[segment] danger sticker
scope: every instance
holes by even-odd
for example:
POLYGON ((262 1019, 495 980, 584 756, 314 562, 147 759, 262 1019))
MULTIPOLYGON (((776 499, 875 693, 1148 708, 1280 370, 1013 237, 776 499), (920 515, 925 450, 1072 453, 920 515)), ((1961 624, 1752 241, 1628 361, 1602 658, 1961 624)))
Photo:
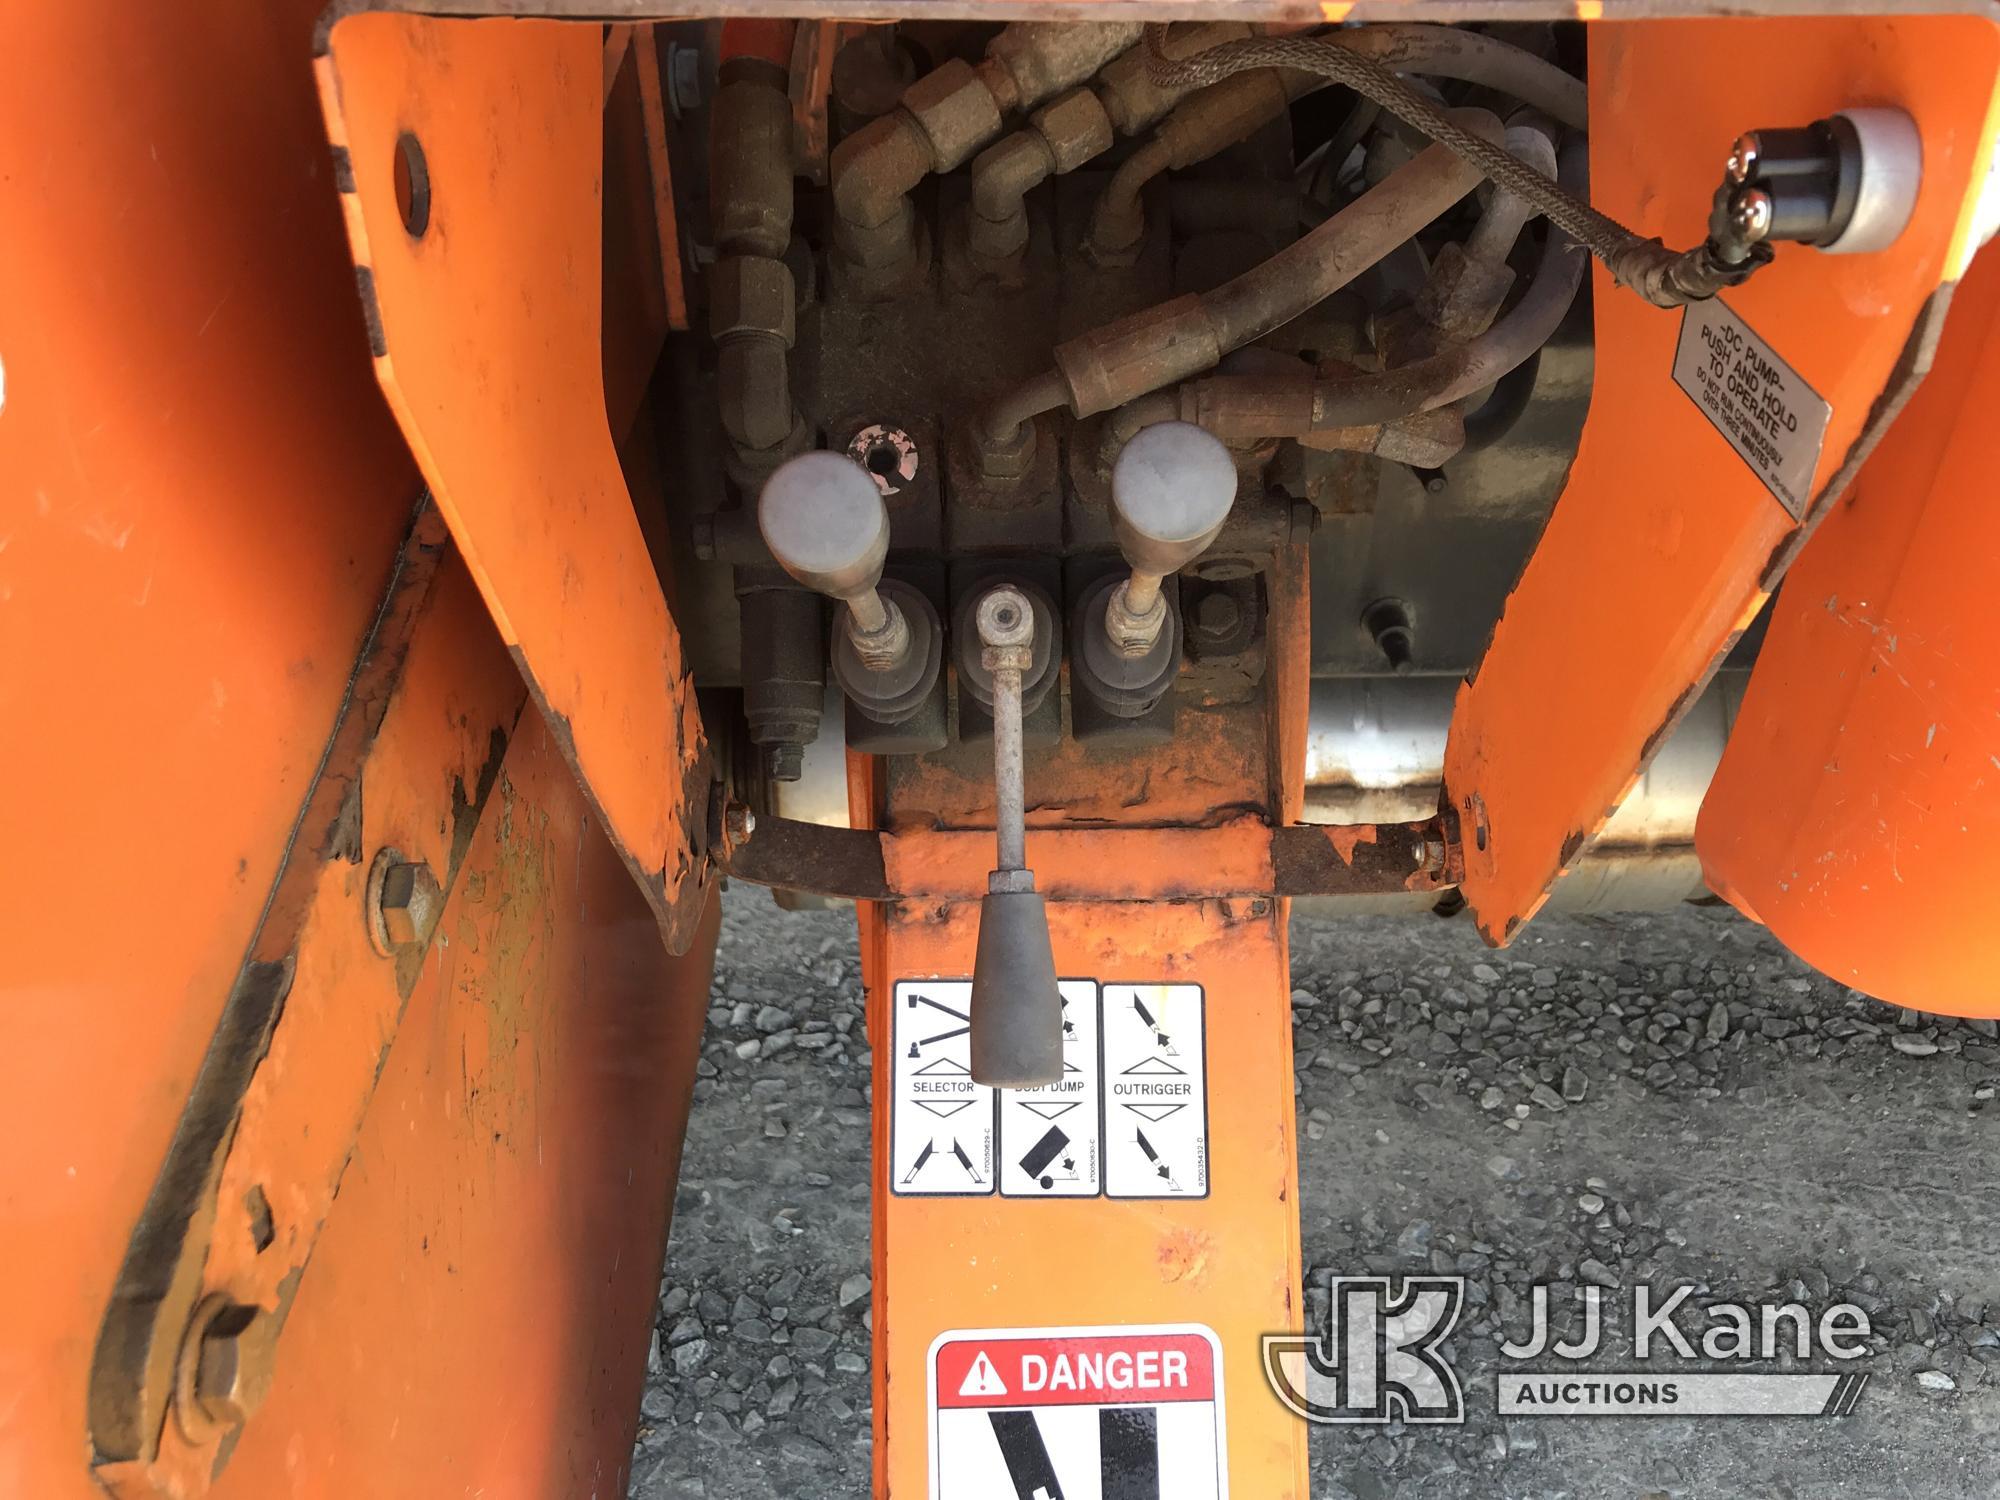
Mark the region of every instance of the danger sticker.
POLYGON ((1830 405, 1718 298, 1689 304, 1685 310, 1673 366, 1673 378, 1796 521, 1804 519, 1831 412, 1830 405))
POLYGON ((929 1370, 932 1500, 1075 1500, 1116 1496, 1123 1500, 1223 1500, 1227 1492, 1220 1347, 1213 1331, 1199 1325, 952 1331, 932 1344, 929 1370))

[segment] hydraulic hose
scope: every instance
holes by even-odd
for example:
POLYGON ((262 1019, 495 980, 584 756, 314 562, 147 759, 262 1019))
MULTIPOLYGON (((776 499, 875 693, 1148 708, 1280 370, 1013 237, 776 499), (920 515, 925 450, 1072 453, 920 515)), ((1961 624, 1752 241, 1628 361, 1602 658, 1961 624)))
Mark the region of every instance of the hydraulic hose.
MULTIPOLYGON (((1502 379, 1538 354, 1567 316, 1580 286, 1586 256, 1567 234, 1552 225, 1533 278, 1513 308, 1477 337, 1431 357, 1382 373, 1356 371, 1335 377, 1307 375, 1278 384, 1265 377, 1220 376, 1196 382, 1182 391, 1181 417, 1238 431, 1259 412, 1270 415, 1256 430, 1265 436, 1301 436, 1312 432, 1386 424, 1455 404, 1502 379)), ((1563 176, 1574 180, 1581 175, 1580 152, 1565 153, 1563 176)))
MULTIPOLYGON (((1427 226, 1475 188, 1481 173, 1448 147, 1434 145, 1271 259, 1207 294, 1177 298, 1057 346, 1056 366, 990 407, 985 424, 990 440, 1005 441, 1030 417, 1066 404, 1079 418, 1110 409, 1214 367, 1224 355, 1258 339, 1316 306, 1427 226)), ((1500 121, 1484 110, 1453 111, 1455 125, 1478 139, 1501 139, 1500 121)))
MULTIPOLYGON (((1398 24, 1364 27, 1334 33, 1323 39, 1398 72, 1475 82, 1510 96, 1577 130, 1587 126, 1587 97, 1583 83, 1532 53, 1485 35, 1441 26, 1398 24)), ((1272 86, 1262 112, 1247 117, 1236 131, 1174 132, 1172 120, 1117 169, 1094 208, 1090 244, 1099 255, 1111 255, 1132 245, 1143 232, 1141 197, 1150 182, 1166 171, 1189 167, 1216 154, 1260 123, 1282 113, 1288 99, 1338 81, 1321 74, 1319 82, 1303 88, 1295 78, 1286 86, 1272 86)), ((1191 55, 1196 63, 1213 54, 1213 48, 1191 55)), ((1249 70, 1231 69, 1231 77, 1249 70)), ((1178 73, 1175 80, 1195 75, 1178 73)))
POLYGON ((1167 56, 1161 47, 1167 27, 1155 24, 1146 29, 1149 67, 1162 86, 1213 82, 1250 69, 1277 67, 1311 72, 1354 89, 1456 154, 1494 182, 1531 203, 1574 240, 1605 262, 1617 282, 1659 307, 1673 307, 1708 298, 1743 281, 1770 258, 1770 246, 1760 244, 1742 262, 1725 262, 1709 242, 1678 253, 1621 225, 1516 160, 1496 142, 1469 131, 1384 64, 1343 43, 1343 34, 1308 37, 1257 38, 1227 43, 1180 61, 1167 56))

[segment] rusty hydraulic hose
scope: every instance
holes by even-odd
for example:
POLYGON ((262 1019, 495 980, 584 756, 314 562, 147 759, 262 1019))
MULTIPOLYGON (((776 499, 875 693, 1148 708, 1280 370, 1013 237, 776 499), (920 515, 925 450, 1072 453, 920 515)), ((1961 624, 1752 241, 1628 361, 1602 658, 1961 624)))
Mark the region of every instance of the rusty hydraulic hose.
MULTIPOLYGON (((1274 68, 1233 74, 1193 95, 1165 121, 1151 139, 1120 166, 1095 205, 1089 237, 1090 250, 1102 261, 1129 256, 1144 235, 1143 190, 1165 171, 1184 169, 1212 156, 1283 113, 1293 99, 1329 86, 1327 79, 1274 68)), ((1331 32, 1323 40, 1374 60, 1395 71, 1476 83, 1516 98, 1574 129, 1584 129, 1587 121, 1587 97, 1584 83, 1531 53, 1484 34, 1440 26, 1393 24, 1331 32)), ((1171 35, 1167 44, 1175 57, 1198 53, 1213 42, 1183 49, 1171 35)))
MULTIPOLYGON (((1589 256, 1565 233, 1551 224, 1534 276, 1514 306, 1478 336, 1432 356, 1385 372, 1303 370, 1296 376, 1216 376, 1182 386, 1179 404, 1181 418, 1209 427, 1230 442, 1253 436, 1298 437, 1392 424, 1453 405, 1498 382, 1535 355, 1552 338, 1573 304, 1589 256)), ((1585 172, 1581 150, 1564 152, 1559 179, 1567 187, 1581 182, 1585 172)))
MULTIPOLYGON (((1209 293, 1178 298, 1066 342, 1055 350, 1056 368, 1008 393, 987 410, 984 426, 989 441, 1005 441, 1033 416, 1066 405, 1078 417, 1102 412, 1212 368, 1227 353, 1257 340, 1323 301, 1444 213, 1474 188, 1483 175, 1447 148, 1433 146, 1271 259, 1209 293)), ((1497 142, 1504 135, 1499 120, 1484 110, 1458 110, 1452 116, 1464 129, 1497 142)))

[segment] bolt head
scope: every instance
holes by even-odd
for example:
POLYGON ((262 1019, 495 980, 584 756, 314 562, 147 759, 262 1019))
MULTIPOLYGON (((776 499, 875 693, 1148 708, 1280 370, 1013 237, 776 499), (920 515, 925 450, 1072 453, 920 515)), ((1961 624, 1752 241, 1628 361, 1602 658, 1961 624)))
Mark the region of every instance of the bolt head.
POLYGON ((1770 229, 1773 215, 1773 204, 1769 195, 1761 189, 1751 188, 1736 195, 1730 206, 1731 225, 1747 240, 1753 243, 1762 241, 1770 229))
POLYGON ((975 613, 976 624, 982 645, 989 648, 1026 648, 1032 646, 1035 627, 1034 610, 1027 597, 1017 589, 1003 586, 990 589, 980 600, 975 613))
POLYGON ((771 780, 778 782, 797 782, 803 778, 803 747, 797 743, 781 742, 767 745, 765 749, 767 774, 771 780))
POLYGON ((1216 591, 1202 599, 1195 611, 1195 627, 1204 635, 1215 638, 1227 637, 1235 632, 1241 623, 1242 615, 1240 604, 1233 595, 1216 591))
POLYGON ((414 862, 393 865, 384 872, 381 883, 380 910, 383 930, 392 947, 401 948, 427 942, 442 907, 442 893, 439 883, 426 863, 414 862))
POLYGON ((175 1398, 183 1416, 183 1426, 198 1440, 245 1423, 263 1402, 270 1389, 276 1352, 277 1324, 275 1317, 261 1308, 237 1303, 218 1293, 205 1300, 197 1310, 182 1351, 175 1398))
POLYGON ((1730 181, 1739 184, 1749 181, 1756 171, 1760 157, 1760 142, 1756 133, 1750 132, 1738 137, 1733 144, 1727 163, 1727 173, 1730 181))
POLYGON ((755 831, 756 819, 753 811, 745 803, 731 802, 724 811, 724 830, 727 841, 733 844, 747 840, 755 831))

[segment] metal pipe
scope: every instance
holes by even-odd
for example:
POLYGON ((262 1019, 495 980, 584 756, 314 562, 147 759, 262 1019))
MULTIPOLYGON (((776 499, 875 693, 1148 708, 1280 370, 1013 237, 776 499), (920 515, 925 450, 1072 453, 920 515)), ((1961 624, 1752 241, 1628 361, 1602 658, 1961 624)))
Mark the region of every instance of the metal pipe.
POLYGON ((1065 405, 1069 399, 1067 386, 1058 372, 1049 371, 1031 379, 999 399, 989 407, 982 424, 986 436, 996 442, 1008 442, 1018 437, 1021 426, 1037 416, 1065 405))
POLYGON ((1143 190, 1163 172, 1190 167, 1245 139, 1286 112, 1292 99, 1316 86, 1318 80, 1303 74, 1266 69, 1238 73, 1190 94, 1161 122, 1155 134, 1116 170, 1094 206, 1087 242, 1090 253, 1103 263, 1127 256, 1144 236, 1143 190))
MULTIPOLYGON (((1071 172, 1108 150, 1117 136, 1133 134, 1154 124, 1194 87, 1154 84, 1141 49, 1134 47, 1112 60, 1088 87, 1076 89, 1033 115, 1028 126, 1002 139, 975 158, 970 171, 973 213, 968 225, 968 247, 974 258, 990 264, 1006 263, 1018 254, 1028 238, 1025 202, 1028 194, 1050 177, 1071 172)), ((1248 37, 1252 29, 1243 22, 1213 22, 1189 27, 1169 39, 1170 56, 1191 56, 1216 44, 1248 37)))
MULTIPOLYGON (((1484 175, 1445 146, 1432 145, 1376 187, 1259 266, 1216 289, 1203 300, 1224 353, 1258 340, 1325 300, 1476 189, 1484 175)), ((1505 138, 1498 118, 1481 109, 1451 112, 1460 124, 1495 142, 1505 138)))
MULTIPOLYGON (((1317 824, 1398 823, 1419 819, 1436 811, 1459 676, 1449 675, 1318 679, 1311 683, 1306 746, 1304 822, 1317 824)), ((1553 893, 1554 906, 1570 911, 1666 909, 1705 892, 1693 846, 1697 816, 1747 688, 1748 671, 1726 667, 1695 702, 1619 806, 1553 893)), ((1432 898, 1397 898, 1382 909, 1427 906, 1432 898)), ((1340 911, 1356 910, 1355 898, 1341 898, 1340 911)))
POLYGON ((1033 639, 1033 615, 1025 597, 1011 587, 990 590, 977 607, 977 622, 983 649, 982 661, 992 676, 992 714, 995 769, 996 869, 1003 872, 1025 870, 1025 802, 1022 698, 1023 678, 1033 639))

